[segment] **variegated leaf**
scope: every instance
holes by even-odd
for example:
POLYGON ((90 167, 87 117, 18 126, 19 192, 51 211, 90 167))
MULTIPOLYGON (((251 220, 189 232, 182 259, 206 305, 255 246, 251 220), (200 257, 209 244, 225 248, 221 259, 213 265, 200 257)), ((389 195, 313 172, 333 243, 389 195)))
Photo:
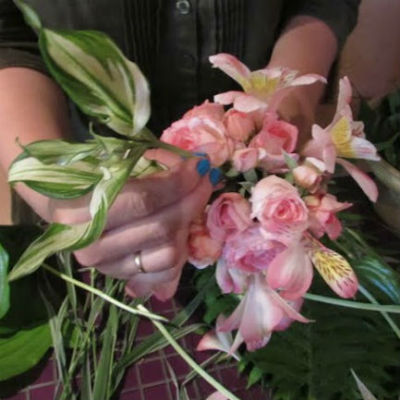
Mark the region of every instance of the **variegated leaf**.
POLYGON ((331 249, 327 248, 315 239, 310 239, 309 253, 313 264, 325 281, 335 293, 344 298, 350 298, 354 296, 358 289, 358 280, 351 266, 345 258, 331 249))
POLYGON ((73 166, 61 166, 44 164, 32 156, 15 161, 12 165, 9 171, 8 179, 10 183, 23 182, 36 191, 50 197, 65 199, 76 198, 88 192, 98 183, 102 175, 89 164, 81 162, 73 166))
POLYGON ((359 378, 354 371, 355 370, 351 370, 351 372, 356 382, 358 388, 362 396, 363 400, 377 400, 376 398, 369 390, 366 386, 359 378))
POLYGON ((96 118, 109 127, 122 135, 133 136, 142 130, 149 118, 150 114, 149 89, 148 83, 136 64, 126 59, 112 40, 106 35, 100 32, 92 31, 55 31, 47 29, 42 29, 39 42, 42 54, 49 69, 58 82, 76 104, 87 114, 96 118))
POLYGON ((62 140, 43 140, 41 141, 37 141, 23 147, 25 151, 25 155, 36 158, 41 162, 45 164, 56 164, 62 166, 69 165, 95 155, 101 150, 100 145, 94 141, 89 141, 85 143, 72 143, 62 140))
POLYGON ((102 232, 106 223, 107 211, 122 188, 129 176, 132 169, 145 150, 145 148, 140 146, 132 153, 130 158, 114 164, 108 168, 103 167, 103 178, 97 185, 93 193, 90 208, 93 219, 86 223, 69 226, 61 224, 52 224, 43 235, 33 242, 23 254, 9 275, 9 280, 15 280, 31 273, 37 270, 46 258, 61 250, 76 250, 85 247, 99 238, 102 232))
POLYGON ((10 305, 10 290, 9 285, 7 279, 8 268, 9 258, 7 253, 5 249, 0 245, 0 319, 7 313, 10 305))

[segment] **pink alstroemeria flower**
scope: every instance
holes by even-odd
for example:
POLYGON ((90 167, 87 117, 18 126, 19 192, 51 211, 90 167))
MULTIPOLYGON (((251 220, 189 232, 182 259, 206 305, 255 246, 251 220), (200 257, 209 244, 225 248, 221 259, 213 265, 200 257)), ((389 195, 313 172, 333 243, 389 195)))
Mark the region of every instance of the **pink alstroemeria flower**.
POLYGON ((298 76, 296 71, 282 68, 266 68, 254 71, 250 71, 245 65, 232 55, 224 53, 220 53, 209 58, 213 66, 220 69, 241 85, 245 93, 237 91, 231 91, 220 94, 214 97, 214 101, 226 105, 234 103, 234 108, 243 112, 251 112, 268 107, 271 112, 277 109, 281 101, 293 87, 304 85, 308 85, 319 81, 326 82, 324 77, 314 74, 309 74, 298 76))
POLYGON ((305 323, 310 322, 287 303, 276 291, 272 290, 266 282, 265 277, 262 273, 252 275, 248 289, 240 303, 233 313, 218 327, 221 332, 229 332, 234 330, 238 330, 236 337, 230 351, 233 352, 237 350, 241 343, 246 342, 247 350, 253 351, 266 345, 270 338, 272 333, 279 325, 285 317, 305 323))
POLYGON ((267 281, 271 288, 279 290, 282 297, 289 300, 295 300, 304 295, 307 291, 311 283, 313 272, 311 265, 313 264, 325 281, 337 295, 343 298, 350 298, 354 296, 358 289, 358 280, 353 270, 344 257, 330 249, 327 248, 309 234, 306 234, 300 242, 295 243, 277 256, 271 263, 267 271, 267 281))
POLYGON ((271 261, 281 252, 287 247, 277 240, 270 239, 266 239, 262 231, 260 224, 255 224, 229 239, 225 244, 223 250, 222 257, 225 261, 228 268, 231 269, 237 269, 247 273, 253 273, 267 269, 271 261))
POLYGON ((231 353, 232 343, 233 345, 233 340, 232 336, 230 332, 223 332, 218 328, 224 323, 226 319, 223 315, 219 315, 216 322, 216 329, 205 334, 197 345, 196 350, 199 351, 216 350, 224 352, 230 355, 238 361, 240 361, 240 355, 236 352, 231 353))
POLYGON ((363 159, 377 161, 380 159, 378 155, 375 146, 366 139, 363 130, 363 124, 353 120, 352 113, 349 103, 351 99, 351 86, 347 77, 340 80, 337 110, 332 122, 329 126, 324 129, 315 124, 312 128, 312 138, 305 146, 302 154, 309 157, 313 157, 322 160, 326 166, 327 172, 334 173, 336 163, 340 164, 356 181, 371 201, 375 202, 378 195, 377 187, 370 177, 351 163, 342 158, 359 159, 363 159))
POLYGON ((309 229, 315 237, 320 238, 325 233, 333 240, 337 239, 340 235, 342 231, 342 227, 341 223, 335 214, 352 206, 352 204, 347 202, 344 203, 338 202, 335 196, 330 194, 322 194, 318 195, 305 196, 304 200, 309 210, 310 224, 309 229))

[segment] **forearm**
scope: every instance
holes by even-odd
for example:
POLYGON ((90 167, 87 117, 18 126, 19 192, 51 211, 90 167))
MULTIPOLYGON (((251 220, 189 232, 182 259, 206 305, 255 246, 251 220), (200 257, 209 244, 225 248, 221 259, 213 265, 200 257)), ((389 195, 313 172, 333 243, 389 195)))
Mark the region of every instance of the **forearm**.
MULTIPOLYGON (((269 64, 270 67, 288 67, 298 71, 302 74, 309 73, 315 73, 327 77, 337 53, 337 40, 331 29, 322 21, 312 17, 304 16, 297 16, 290 21, 275 45, 269 64)), ((309 100, 314 104, 317 104, 324 89, 324 84, 316 84, 311 86, 301 87, 301 91, 306 91, 310 96, 309 100)))
MULTIPOLYGON (((69 131, 68 122, 68 112, 66 100, 61 90, 51 79, 36 71, 24 68, 8 68, 0 70, 0 123, 1 131, 0 164, 6 173, 10 164, 21 151, 21 147, 17 144, 17 139, 20 144, 25 145, 34 141, 48 139, 59 139, 65 137, 69 131)), ((49 219, 49 207, 47 198, 33 191, 24 185, 20 184, 15 186, 18 192, 42 218, 49 219)))
MULTIPOLYGON (((332 30, 322 21, 312 17, 304 16, 297 16, 291 20, 276 43, 268 67, 287 67, 296 70, 301 74, 310 73, 315 73, 327 77, 333 62, 336 56, 338 47, 337 40, 332 30)), ((314 118, 315 110, 320 100, 324 90, 325 85, 321 83, 317 83, 309 86, 301 86, 293 90, 291 94, 283 105, 282 116, 286 119, 298 124, 301 131, 301 141, 304 141, 309 133, 309 126, 314 118)))

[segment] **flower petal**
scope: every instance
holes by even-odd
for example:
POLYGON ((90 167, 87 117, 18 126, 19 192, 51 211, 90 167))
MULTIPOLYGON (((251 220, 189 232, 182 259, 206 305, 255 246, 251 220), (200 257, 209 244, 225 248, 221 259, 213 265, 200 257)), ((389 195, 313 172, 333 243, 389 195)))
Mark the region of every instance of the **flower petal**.
POLYGON ((217 391, 208 396, 206 400, 228 400, 228 398, 220 392, 217 391))
POLYGON ((232 350, 233 341, 232 336, 230 332, 223 332, 218 329, 220 325, 224 323, 226 318, 222 315, 220 315, 217 320, 216 325, 216 330, 211 331, 205 334, 202 338, 198 344, 196 349, 197 351, 216 350, 228 353, 237 360, 240 361, 240 356, 232 350))
POLYGON ((336 161, 346 170, 357 183, 363 191, 372 202, 376 202, 378 195, 378 189, 375 183, 372 178, 370 178, 367 174, 350 162, 343 159, 338 158, 336 161))
POLYGON ((293 79, 291 83, 290 82, 290 86, 310 85, 311 84, 318 82, 327 83, 327 82, 326 78, 320 75, 316 74, 306 74, 293 79))
POLYGON ((235 57, 229 54, 225 53, 221 53, 209 57, 209 60, 213 66, 213 67, 221 69, 225 73, 237 82, 246 90, 249 86, 249 82, 250 70, 242 63, 235 57))
POLYGON ((325 281, 335 293, 344 298, 350 298, 354 296, 358 289, 358 280, 353 270, 350 265, 344 257, 330 249, 327 248, 314 238, 310 239, 310 249, 309 249, 311 258, 314 265, 325 281))
POLYGON ((215 95, 214 98, 214 102, 224 105, 229 105, 233 103, 238 96, 242 96, 244 92, 236 91, 228 91, 215 95))
POLYGON ((312 282, 313 272, 311 261, 302 244, 301 243, 297 243, 276 256, 269 266, 267 272, 267 281, 272 289, 280 289, 280 296, 286 299, 293 300, 300 298, 307 292, 312 282))

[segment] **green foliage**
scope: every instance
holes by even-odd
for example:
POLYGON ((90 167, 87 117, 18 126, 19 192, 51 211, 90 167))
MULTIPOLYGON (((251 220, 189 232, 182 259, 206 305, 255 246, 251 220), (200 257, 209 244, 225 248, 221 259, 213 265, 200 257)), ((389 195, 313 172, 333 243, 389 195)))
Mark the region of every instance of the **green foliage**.
MULTIPOLYGON (((381 313, 344 308, 310 301, 305 301, 301 313, 316 322, 308 324, 294 323, 287 331, 274 333, 268 345, 264 348, 252 353, 245 351, 239 369, 248 373, 248 384, 262 383, 274 389, 274 400, 358 400, 360 396, 349 369, 354 369, 360 378, 379 399, 394 400, 400 392, 400 340, 393 331, 392 327, 381 313)), ((346 230, 343 236, 336 244, 336 249, 341 249, 352 263, 363 287, 381 304, 400 304, 400 278, 398 273, 385 263, 382 258, 352 231, 346 230)), ((238 302, 233 296, 222 295, 216 285, 207 292, 205 302, 206 310, 205 317, 207 323, 211 323, 221 311, 228 315, 238 302)), ((316 276, 311 292, 332 297, 332 294, 320 278, 316 276)), ((211 268, 200 272, 197 281, 197 287, 201 287, 205 282, 213 279, 214 272, 211 268)), ((355 300, 363 302, 370 302, 360 293, 355 300)), ((398 324, 400 319, 396 316, 390 315, 391 321, 398 324)))
POLYGON ((0 319, 6 314, 10 306, 9 301, 10 292, 9 288, 9 284, 7 279, 8 267, 8 255, 4 248, 0 245, 0 319))
POLYGON ((18 331, 14 335, 7 337, 0 337, 0 381, 3 381, 20 374, 35 366, 43 357, 49 348, 51 343, 51 337, 48 323, 44 323, 27 329, 18 331))
MULTIPOLYGON (((16 282, 10 283, 9 308, 5 314, 0 320, 0 381, 6 380, 29 370, 41 360, 51 345, 51 339, 47 315, 44 305, 38 293, 38 284, 37 277, 31 276, 16 282)), ((0 242, 9 254, 11 266, 16 261, 24 249, 41 231, 37 227, 9 226, 2 226, 0 230, 0 242)))
POLYGON ((365 102, 362 102, 358 118, 365 123, 365 130, 369 140, 374 143, 382 156, 385 159, 396 168, 400 168, 400 90, 397 90, 384 98, 377 108, 373 108, 365 102))

